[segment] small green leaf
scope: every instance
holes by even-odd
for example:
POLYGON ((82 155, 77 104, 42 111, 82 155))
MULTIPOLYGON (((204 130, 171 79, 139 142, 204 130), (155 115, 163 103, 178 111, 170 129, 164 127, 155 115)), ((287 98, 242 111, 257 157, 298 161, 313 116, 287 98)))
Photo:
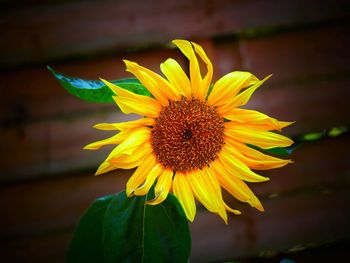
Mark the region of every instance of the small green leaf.
POLYGON ((338 126, 340 127, 335 127, 331 128, 328 132, 328 136, 334 138, 332 137, 337 137, 347 132, 348 132, 348 128, 345 126, 338 126))
MULTIPOLYGON (((48 66, 48 68, 54 76, 60 83, 69 93, 82 99, 91 102, 96 102, 109 103, 113 102, 112 96, 116 96, 102 81, 98 80, 87 80, 79 78, 71 77, 65 75, 56 71, 48 66)), ((138 79, 134 78, 129 78, 127 79, 114 80, 110 81, 120 87, 140 95, 151 96, 148 90, 140 83, 138 79)))
POLYGON ((122 192, 110 203, 106 212, 104 222, 104 251, 106 262, 187 262, 190 254, 191 244, 191 239, 187 220, 181 206, 177 200, 173 195, 169 194, 167 199, 160 204, 154 206, 145 204, 146 196, 135 197, 127 198, 125 192, 122 192))
POLYGON ((67 262, 84 262, 88 263, 97 262, 107 263, 122 262, 188 262, 191 248, 191 238, 187 219, 181 206, 174 195, 169 194, 166 200, 160 204, 154 206, 145 204, 146 196, 136 196, 128 198, 124 191, 116 195, 112 195, 97 199, 85 213, 76 229, 74 237, 71 241, 67 257, 67 262))
POLYGON ((308 133, 303 135, 298 138, 298 141, 315 141, 319 140, 325 136, 325 133, 323 132, 319 132, 315 133, 308 133))
POLYGON ((84 262, 104 262, 103 247, 103 237, 102 233, 103 225, 103 221, 106 210, 111 201, 115 198, 115 195, 110 195, 95 200, 89 208, 81 219, 75 231, 74 236, 70 244, 67 256, 67 263, 84 262))

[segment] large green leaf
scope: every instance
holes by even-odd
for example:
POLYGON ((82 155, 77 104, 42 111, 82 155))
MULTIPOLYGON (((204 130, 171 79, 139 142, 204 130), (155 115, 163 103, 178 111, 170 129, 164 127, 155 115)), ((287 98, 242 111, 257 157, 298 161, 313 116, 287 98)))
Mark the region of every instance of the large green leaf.
MULTIPOLYGON (((48 66, 48 68, 54 76, 60 83, 69 93, 82 99, 91 102, 99 102, 108 103, 113 102, 112 96, 116 95, 100 80, 87 80, 79 78, 71 77, 65 75, 56 71, 48 66)), ((140 95, 151 96, 148 90, 140 83, 138 79, 134 78, 129 78, 125 79, 115 80, 109 81, 123 88, 140 95)))
POLYGON ((102 233, 104 216, 107 208, 111 201, 115 199, 115 195, 110 195, 95 200, 93 204, 89 208, 81 219, 75 231, 74 236, 70 244, 67 256, 67 262, 104 262, 103 245, 103 237, 102 233))
POLYGON ((160 204, 155 206, 147 205, 144 203, 148 196, 127 198, 125 192, 117 194, 98 199, 94 203, 87 211, 81 220, 78 226, 73 239, 70 245, 67 262, 105 262, 109 263, 120 262, 187 262, 190 254, 191 246, 191 239, 187 220, 181 206, 174 195, 169 194, 166 200, 160 204))
POLYGON ((148 196, 127 198, 125 192, 121 192, 109 205, 105 215, 104 226, 104 249, 106 262, 187 262, 189 257, 191 245, 191 240, 187 220, 181 206, 177 200, 173 195, 169 194, 167 199, 157 206, 145 205, 145 201, 148 196))

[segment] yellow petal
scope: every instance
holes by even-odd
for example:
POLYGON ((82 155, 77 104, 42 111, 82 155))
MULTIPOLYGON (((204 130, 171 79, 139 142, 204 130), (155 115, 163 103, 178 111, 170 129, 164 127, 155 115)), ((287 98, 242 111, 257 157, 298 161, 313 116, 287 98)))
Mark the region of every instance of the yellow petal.
POLYGON ((143 116, 156 117, 161 109, 161 105, 154 99, 150 97, 136 94, 125 89, 118 87, 118 86, 103 79, 101 79, 106 85, 112 89, 114 93, 119 96, 112 96, 112 97, 119 107, 123 113, 128 114, 133 113, 138 114, 143 116))
POLYGON ((246 128, 239 126, 228 127, 226 122, 225 124, 225 135, 231 138, 236 141, 251 144, 257 146, 264 149, 268 149, 276 147, 286 147, 292 145, 293 141, 287 137, 273 132, 261 130, 257 130, 246 128))
POLYGON ((178 47, 185 56, 189 59, 190 65, 190 78, 192 90, 192 96, 200 98, 205 100, 206 94, 200 90, 202 80, 200 72, 199 64, 196 56, 191 43, 189 41, 185 40, 173 40, 172 42, 178 47))
POLYGON ((201 180, 203 181, 202 183, 207 190, 208 192, 209 202, 212 202, 215 211, 214 212, 218 214, 225 222, 227 225, 227 215, 225 206, 225 202, 223 201, 220 183, 218 181, 216 177, 210 172, 210 168, 206 167, 199 173, 202 173, 202 176, 201 180))
POLYGON ((218 156, 223 165, 228 169, 232 170, 237 177, 243 180, 250 182, 262 182, 267 181, 270 179, 269 178, 261 176, 255 173, 249 169, 249 167, 233 155, 229 153, 226 149, 228 148, 224 146, 218 156))
POLYGON ((192 191, 190 186, 187 180, 186 175, 180 172, 176 172, 173 183, 173 190, 174 194, 178 199, 182 206, 189 221, 193 222, 196 212, 196 207, 192 191))
POLYGON ((208 90, 210 86, 212 80, 213 72, 213 67, 211 62, 207 56, 205 52, 201 46, 193 42, 191 42, 193 46, 195 51, 205 63, 207 66, 207 73, 203 79, 202 78, 200 90, 202 98, 206 98, 207 96, 208 90))
POLYGON ((240 93, 236 96, 232 98, 228 98, 226 101, 226 104, 222 105, 217 108, 219 114, 221 114, 224 118, 226 115, 230 115, 230 111, 234 108, 239 107, 244 105, 248 102, 250 98, 257 88, 261 86, 264 82, 272 76, 273 75, 269 75, 269 76, 262 80, 257 82, 253 85, 242 92, 240 93))
POLYGON ((216 195, 216 201, 220 207, 223 205, 225 209, 226 210, 237 215, 241 214, 241 212, 237 210, 234 210, 231 208, 223 201, 221 187, 220 183, 215 175, 215 172, 212 171, 210 167, 202 170, 207 174, 207 177, 204 177, 205 180, 207 180, 209 186, 215 191, 216 195))
POLYGON ((144 150, 150 150, 151 147, 148 141, 149 131, 140 129, 131 132, 130 130, 120 133, 126 133, 127 135, 126 139, 122 143, 112 150, 112 151, 108 156, 104 162, 100 165, 95 174, 96 175, 102 174, 118 168, 129 169, 128 167, 132 168, 138 166, 139 162, 133 162, 133 156, 138 156, 133 154, 141 145, 144 146, 144 150), (110 163, 110 160, 114 158, 114 163, 110 163), (146 135, 148 136, 144 136, 144 132, 146 135))
POLYGON ((248 87, 255 84, 259 81, 255 76, 248 72, 239 71, 235 71, 226 75, 221 78, 214 84, 213 89, 208 98, 208 103, 215 106, 222 105, 227 103, 228 98, 233 98, 237 95, 240 90, 248 87))
POLYGON ((230 207, 225 203, 224 206, 225 204, 225 209, 230 212, 236 215, 241 215, 241 212, 239 210, 235 210, 230 207))
POLYGON ((202 171, 198 170, 192 172, 187 176, 189 184, 190 185, 195 197, 210 211, 213 212, 217 212, 217 208, 211 196, 214 193, 210 193, 211 189, 208 189, 206 183, 203 178, 204 175, 203 175, 202 171))
POLYGON ((116 169, 130 169, 138 167, 143 161, 143 159, 141 158, 136 160, 132 162, 127 159, 131 157, 128 155, 124 155, 120 156, 118 158, 109 160, 108 163, 116 169), (116 160, 116 159, 120 159, 119 158, 123 160, 116 160))
POLYGON ((235 176, 231 170, 227 170, 219 161, 215 161, 210 164, 211 171, 215 174, 219 181, 222 186, 232 195, 240 201, 249 203, 252 206, 257 208, 258 210, 263 211, 263 207, 258 199, 245 183, 240 179, 235 176))
POLYGON ((144 183, 136 189, 134 190, 134 194, 138 196, 142 196, 147 194, 149 190, 157 178, 163 171, 163 170, 162 166, 158 163, 156 163, 148 173, 146 179, 144 183))
POLYGON ((129 134, 129 136, 121 143, 115 148, 113 150, 109 155, 107 159, 108 160, 112 159, 110 158, 115 158, 121 155, 130 155, 141 145, 145 143, 149 140, 150 136, 150 130, 147 128, 140 128, 135 131, 129 134))
POLYGON ((155 198, 152 200, 146 202, 146 204, 152 205, 156 205, 162 202, 166 199, 168 194, 171 187, 173 175, 173 171, 168 169, 165 169, 162 174, 158 177, 157 182, 155 188, 155 198))
POLYGON ((289 126, 290 125, 294 124, 296 122, 294 121, 290 122, 284 121, 279 121, 279 125, 281 129, 282 129, 289 126))
POLYGON ((157 117, 161 109, 160 105, 155 100, 151 98, 143 99, 139 100, 134 98, 122 97, 113 96, 114 101, 116 102, 122 112, 126 114, 130 114, 133 113, 138 114, 144 116, 153 117, 157 117))
POLYGON ((175 100, 180 99, 180 95, 163 77, 152 71, 148 69, 137 64, 137 63, 126 60, 124 60, 127 67, 127 71, 128 71, 135 75, 140 81, 151 93, 159 102, 161 105, 166 106, 168 105, 168 100, 175 100))
POLYGON ((102 123, 94 125, 94 128, 101 130, 121 130, 137 128, 141 126, 150 126, 154 124, 154 119, 152 118, 139 118, 141 119, 131 121, 116 123, 102 123))
POLYGON ((177 91, 177 93, 182 95, 186 97, 187 98, 191 98, 191 84, 187 76, 179 64, 173 59, 169 58, 163 63, 160 66, 162 72, 167 78, 170 83, 177 91))
POLYGON ((139 166, 140 163, 143 162, 143 159, 150 154, 153 150, 153 149, 150 143, 146 142, 147 143, 142 144, 137 148, 135 150, 132 155, 121 155, 115 158, 112 158, 107 161, 116 168, 129 169, 139 166))
POLYGON ((135 190, 135 189, 139 188, 142 183, 144 183, 150 170, 153 168, 156 163, 156 160, 153 154, 149 154, 151 155, 148 155, 136 170, 132 176, 130 178, 127 183, 126 188, 126 193, 129 197, 133 195, 135 190))
POLYGON ((120 132, 113 136, 109 138, 95 142, 89 144, 84 147, 83 149, 90 150, 97 150, 101 148, 102 146, 114 144, 119 144, 125 140, 130 134, 129 130, 128 132, 122 131, 124 132, 120 132))
POLYGON ((283 167, 287 164, 293 162, 290 160, 285 160, 264 154, 245 145, 241 143, 236 142, 228 138, 226 138, 225 142, 228 147, 226 149, 229 153, 233 155, 252 169, 264 170, 283 167))
POLYGON ((293 123, 294 122, 281 122, 274 118, 270 117, 267 115, 257 111, 253 110, 242 109, 238 108, 235 108, 230 111, 230 114, 225 116, 226 119, 233 121, 231 125, 237 125, 237 122, 241 124, 244 124, 261 129, 268 130, 276 130, 281 131, 281 129, 293 123))
POLYGON ((95 176, 117 169, 115 166, 111 165, 108 161, 104 161, 98 168, 96 172, 95 171, 95 176))

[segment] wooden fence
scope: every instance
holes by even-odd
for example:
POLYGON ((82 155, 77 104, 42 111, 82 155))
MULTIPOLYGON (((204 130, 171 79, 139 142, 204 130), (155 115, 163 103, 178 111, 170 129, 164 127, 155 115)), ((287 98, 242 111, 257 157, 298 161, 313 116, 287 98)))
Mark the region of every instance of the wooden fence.
MULTIPOLYGON (((90 142, 107 137, 109 133, 94 130, 91 125, 102 122, 119 121, 131 118, 121 114, 115 105, 91 104, 80 101, 63 90, 46 69, 47 64, 68 75, 94 79, 101 77, 115 79, 129 76, 121 60, 127 58, 159 72, 159 64, 169 57, 175 58, 186 68, 187 60, 168 43, 174 38, 186 38, 203 45, 214 65, 215 78, 234 70, 247 70, 262 78, 273 72, 273 77, 253 97, 248 106, 284 120, 297 122, 284 132, 291 136, 341 125, 350 126, 349 94, 350 88, 350 30, 348 1, 273 0, 219 1, 182 0, 172 1, 150 0, 142 1, 74 0, 37 1, 3 0, 0 4, 0 26, 1 30, 0 53, 0 103, 0 166, 0 256, 4 262, 63 262, 72 232, 82 213, 95 198, 122 190, 132 171, 119 170, 100 177, 92 176, 99 163, 104 159, 111 148, 95 152, 83 151, 82 147, 90 142)), ((295 163, 283 168, 263 173, 271 178, 269 182, 251 185, 264 204, 266 212, 260 213, 245 205, 236 204, 244 214, 230 218, 228 227, 216 216, 201 208, 191 228, 193 239, 192 262, 220 262, 226 259, 244 259, 273 256, 279 253, 289 253, 334 242, 348 240, 350 233, 350 165, 350 139, 348 135, 333 139, 327 139, 306 145, 295 152, 292 157, 295 163)))

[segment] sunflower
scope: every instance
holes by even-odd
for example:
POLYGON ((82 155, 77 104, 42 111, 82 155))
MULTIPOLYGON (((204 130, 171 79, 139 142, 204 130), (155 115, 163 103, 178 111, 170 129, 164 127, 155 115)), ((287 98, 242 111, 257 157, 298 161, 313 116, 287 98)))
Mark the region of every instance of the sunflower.
POLYGON ((237 214, 241 213, 229 207, 222 198, 222 187, 237 199, 263 211, 263 206, 245 182, 263 182, 270 179, 257 174, 251 170, 263 170, 281 167, 291 162, 267 155, 249 146, 254 145, 264 149, 289 146, 293 143, 291 139, 271 131, 279 131, 292 122, 281 122, 257 111, 239 108, 246 104, 254 91, 264 83, 270 76, 260 80, 249 72, 235 71, 224 76, 212 85, 213 65, 200 45, 186 40, 174 40, 173 42, 189 60, 189 79, 176 60, 169 58, 159 66, 166 78, 134 62, 125 60, 126 70, 134 75, 148 90, 152 95, 151 97, 136 94, 106 81, 102 80, 116 95, 112 97, 123 113, 128 114, 132 113, 144 116, 137 120, 118 123, 103 123, 93 126, 101 130, 115 130, 120 132, 110 138, 87 145, 85 149, 95 150, 110 144, 117 145, 98 169, 96 174, 100 174, 116 169, 126 169, 137 168, 128 181, 126 187, 127 196, 145 196, 154 184, 155 198, 146 202, 150 205, 156 205, 165 200, 169 192, 173 192, 181 204, 188 219, 193 222, 196 212, 195 198, 210 211, 217 214, 227 223, 227 211, 237 214), (204 78, 201 73, 198 58, 204 62, 207 70, 204 78))

